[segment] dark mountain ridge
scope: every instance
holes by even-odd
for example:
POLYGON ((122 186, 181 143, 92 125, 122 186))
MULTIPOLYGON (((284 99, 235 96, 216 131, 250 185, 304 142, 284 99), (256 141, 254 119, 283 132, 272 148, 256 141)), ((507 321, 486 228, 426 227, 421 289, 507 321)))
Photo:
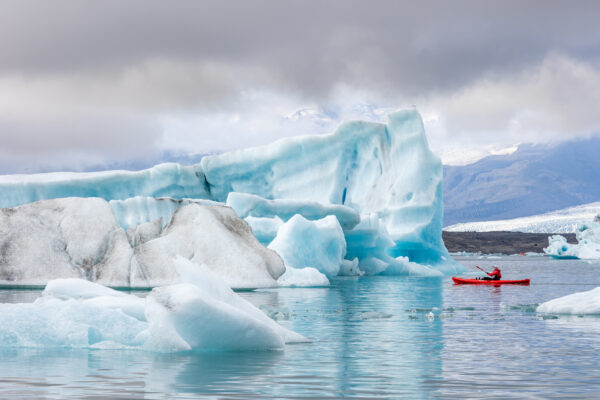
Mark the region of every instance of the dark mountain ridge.
POLYGON ((509 155, 490 156, 466 166, 444 166, 444 203, 445 209, 444 226, 462 222, 479 221, 512 218, 533 215, 600 200, 600 137, 596 136, 588 139, 576 140, 553 145, 522 145, 513 153, 509 155))

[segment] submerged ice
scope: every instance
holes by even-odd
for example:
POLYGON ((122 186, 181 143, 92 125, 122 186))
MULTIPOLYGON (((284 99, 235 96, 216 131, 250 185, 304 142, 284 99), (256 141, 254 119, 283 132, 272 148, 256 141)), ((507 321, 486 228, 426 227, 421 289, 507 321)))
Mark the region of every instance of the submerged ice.
MULTIPOLYGON (((414 109, 390 114, 388 125, 363 122, 345 122, 332 134, 282 139, 272 144, 203 158, 199 165, 162 164, 144 171, 111 171, 96 173, 59 173, 0 177, 0 205, 5 223, 0 226, 0 245, 8 249, 0 259, 0 279, 16 283, 43 283, 55 277, 79 277, 117 286, 152 286, 172 282, 176 277, 173 267, 174 255, 180 254, 217 272, 233 287, 254 287, 275 286, 286 267, 300 269, 310 267, 329 277, 339 274, 437 274, 457 271, 460 267, 451 261, 441 239, 442 217, 442 170, 440 161, 429 149, 420 116, 414 109), (81 245, 63 227, 62 221, 78 218, 84 231, 98 238, 81 245), (52 201, 82 202, 69 208, 74 216, 46 216, 58 212, 52 201), (85 215, 72 210, 86 206, 85 199, 97 202, 98 207, 85 215), (42 246, 34 248, 24 233, 32 227, 42 246), (334 232, 335 239, 327 239, 331 246, 324 250, 316 238, 334 232), (301 224, 316 227, 313 234, 302 233, 301 224), (92 221, 99 212, 103 221, 114 220, 97 225, 92 221), (224 207, 215 204, 228 205, 238 214, 235 219, 224 207), (25 219, 25 207, 36 208, 25 219), (325 221, 336 229, 325 228, 320 221, 325 221), (276 253, 263 247, 268 246, 280 253, 283 262, 276 253)), ((309 271, 298 274, 291 270, 283 281, 302 276, 321 282, 323 278, 309 271)))
POLYGON ((182 282, 156 288, 145 298, 121 292, 82 279, 62 279, 50 281, 39 299, 32 303, 10 304, 0 304, 0 347, 58 347, 115 349, 130 348, 161 352, 226 350, 254 350, 281 349, 285 343, 304 342, 306 338, 281 326, 231 290, 226 282, 205 266, 195 264, 181 257, 176 257, 175 266, 182 282))

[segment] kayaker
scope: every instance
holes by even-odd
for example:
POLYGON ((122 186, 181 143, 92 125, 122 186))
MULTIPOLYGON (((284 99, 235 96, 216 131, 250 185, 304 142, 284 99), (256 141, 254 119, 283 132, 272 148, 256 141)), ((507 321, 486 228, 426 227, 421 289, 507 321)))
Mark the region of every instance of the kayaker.
POLYGON ((501 278, 501 272, 499 268, 498 267, 494 267, 494 270, 490 273, 489 273, 485 271, 488 276, 489 277, 483 277, 480 279, 485 280, 500 280, 501 278))

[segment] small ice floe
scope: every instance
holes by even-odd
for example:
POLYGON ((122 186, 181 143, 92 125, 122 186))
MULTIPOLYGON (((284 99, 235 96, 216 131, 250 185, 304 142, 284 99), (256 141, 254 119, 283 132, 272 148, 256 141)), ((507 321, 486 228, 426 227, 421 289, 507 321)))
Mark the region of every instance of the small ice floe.
POLYGON ((589 291, 580 292, 554 299, 544 303, 538 306, 536 311, 541 313, 554 314, 581 315, 600 315, 600 287, 599 287, 589 291))

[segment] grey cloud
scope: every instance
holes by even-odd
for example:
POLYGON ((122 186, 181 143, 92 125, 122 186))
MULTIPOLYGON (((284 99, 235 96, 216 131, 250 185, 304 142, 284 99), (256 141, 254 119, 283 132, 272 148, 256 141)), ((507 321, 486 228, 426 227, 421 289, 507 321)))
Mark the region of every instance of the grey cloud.
POLYGON ((31 74, 64 73, 83 70, 122 69, 154 59, 165 59, 180 62, 216 62, 250 66, 257 70, 264 70, 274 78, 271 84, 281 89, 295 89, 311 95, 321 95, 341 80, 358 85, 416 94, 432 90, 445 90, 455 88, 486 72, 518 69, 529 63, 538 62, 551 50, 579 57, 597 57, 600 50, 596 18, 600 10, 600 2, 581 1, 568 5, 561 1, 515 1, 493 2, 471 1, 369 1, 217 1, 144 1, 100 1, 94 2, 64 1, 44 2, 14 1, 4 2, 0 20, 0 71, 31 74))
POLYGON ((596 98, 590 92, 596 89, 596 71, 600 69, 600 37, 597 25, 600 3, 596 1, 455 1, 266 1, 158 1, 150 0, 54 1, 4 0, 0 7, 0 164, 21 163, 26 170, 33 163, 55 167, 107 162, 135 157, 149 157, 165 149, 187 149, 200 152, 258 143, 309 130, 311 124, 281 125, 277 118, 305 105, 349 103, 340 87, 369 93, 373 103, 398 106, 417 104, 440 115, 446 129, 437 138, 447 141, 451 135, 463 142, 488 144, 498 132, 509 131, 501 144, 510 144, 528 128, 535 133, 544 123, 542 134, 555 137, 568 131, 568 122, 574 118, 583 120, 575 129, 587 130, 596 128, 594 110, 580 101, 596 98), (568 92, 571 103, 565 116, 540 122, 540 116, 560 110, 560 103, 540 101, 534 117, 522 118, 520 130, 508 125, 522 109, 538 102, 539 96, 560 98, 561 86, 550 83, 564 78, 579 85, 568 92), (569 61, 562 66, 583 65, 594 85, 581 85, 581 80, 566 74, 550 74, 535 87, 526 83, 555 53, 569 61), (272 93, 274 98, 260 106, 252 97, 253 91, 272 93), (514 95, 521 95, 514 105, 508 104, 514 95))

